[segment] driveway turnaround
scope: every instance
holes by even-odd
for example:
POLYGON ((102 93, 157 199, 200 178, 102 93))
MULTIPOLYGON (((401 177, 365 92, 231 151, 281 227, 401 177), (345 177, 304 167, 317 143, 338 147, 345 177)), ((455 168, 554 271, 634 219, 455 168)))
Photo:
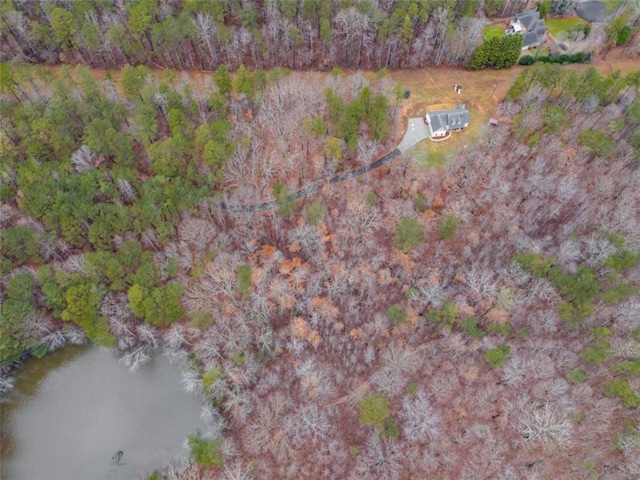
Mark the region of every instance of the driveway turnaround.
POLYGON ((397 147, 397 148, 402 154, 423 140, 429 138, 429 133, 428 128, 421 116, 417 118, 410 118, 408 124, 408 128, 402 140, 397 147))

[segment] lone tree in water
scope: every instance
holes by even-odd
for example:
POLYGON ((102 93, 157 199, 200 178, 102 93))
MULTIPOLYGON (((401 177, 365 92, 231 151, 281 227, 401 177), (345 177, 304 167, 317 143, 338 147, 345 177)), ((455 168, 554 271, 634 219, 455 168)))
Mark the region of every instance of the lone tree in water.
POLYGON ((119 450, 112 456, 112 465, 116 465, 118 466, 123 465, 121 462, 121 460, 124 454, 123 455, 123 451, 119 450))

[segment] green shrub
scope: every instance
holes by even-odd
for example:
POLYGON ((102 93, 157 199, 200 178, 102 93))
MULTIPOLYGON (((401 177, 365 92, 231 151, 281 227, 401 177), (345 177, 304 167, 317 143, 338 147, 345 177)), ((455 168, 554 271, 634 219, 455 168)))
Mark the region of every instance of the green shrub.
POLYGON ((572 383, 582 383, 586 380, 587 376, 587 375, 586 371, 579 369, 575 369, 568 371, 566 375, 565 376, 568 381, 572 383))
POLYGON ((591 52, 579 52, 574 54, 564 54, 551 56, 547 55, 537 55, 539 56, 523 55, 518 61, 519 65, 528 66, 538 63, 563 64, 581 64, 590 63, 592 56, 591 52))
POLYGON ((372 424, 378 428, 382 429, 389 414, 389 407, 387 397, 381 393, 376 392, 369 395, 363 399, 357 404, 359 411, 359 419, 361 423, 368 424, 372 424))
POLYGON ((214 384, 222 375, 221 371, 218 367, 214 367, 204 373, 202 377, 202 384, 206 392, 209 392, 214 384))
POLYGON ((326 209, 324 205, 318 202, 312 202, 307 206, 305 214, 305 218, 308 223, 313 225, 317 225, 323 219, 326 212, 326 209))
POLYGON ((213 322, 211 315, 208 311, 198 311, 193 314, 191 318, 191 326, 199 330, 205 330, 211 326, 213 322))
POLYGON ((468 317, 460 323, 462 331, 467 335, 472 338, 481 338, 485 333, 478 325, 478 319, 475 317, 468 317))
POLYGON ((424 196, 420 193, 419 193, 414 197, 413 202, 414 209, 419 213, 422 213, 427 209, 427 205, 425 201, 424 196))
POLYGON ((558 131, 558 129, 569 125, 567 111, 565 108, 555 105, 551 105, 543 109, 544 133, 554 133, 558 131))
POLYGON ((410 253, 422 240, 424 228, 418 221, 418 220, 412 217, 402 217, 396 225, 394 237, 394 244, 399 250, 405 253, 410 253))
POLYGON ((467 67, 471 70, 478 70, 488 68, 497 68, 495 69, 507 68, 516 65, 521 54, 522 40, 522 35, 517 34, 498 37, 493 37, 477 47, 467 67))
POLYGON ((379 201, 379 197, 378 196, 374 191, 370 191, 365 195, 364 200, 366 205, 371 208, 376 206, 377 205, 379 201))
POLYGON ((446 299, 443 303, 442 307, 438 309, 433 309, 428 312, 427 316, 432 322, 437 323, 443 323, 447 326, 450 327, 454 324, 457 317, 458 309, 457 305, 450 299, 446 299))
POLYGON ((626 45, 629 41, 633 35, 633 28, 629 25, 625 25, 617 32, 616 45, 619 46, 626 45))
POLYGON ((507 323, 489 323, 486 327, 487 334, 508 336, 510 334, 511 326, 507 323))
POLYGON ((607 337, 611 335, 611 329, 610 329, 606 327, 595 327, 590 330, 591 336, 595 339, 601 339, 607 337))
POLYGON ((273 186, 274 195, 279 206, 279 210, 283 217, 288 219, 294 216, 297 208, 296 203, 295 195, 289 191, 289 190, 284 184, 278 183, 273 186))
POLYGON ((237 268, 237 272, 238 288, 241 295, 243 299, 247 299, 251 294, 251 282, 252 270, 249 265, 243 265, 237 268))
POLYGON ((419 297, 419 293, 420 293, 418 289, 414 287, 409 287, 411 288, 408 288, 405 294, 406 298, 410 299, 411 300, 417 300, 419 297))
POLYGON ((440 237, 444 240, 452 238, 457 228, 458 220, 454 213, 449 213, 439 218, 437 228, 440 237))
POLYGON ((605 291, 601 296, 602 300, 608 303, 612 304, 616 304, 629 297, 638 295, 639 291, 635 285, 626 283, 628 284, 620 284, 612 288, 605 291))
POLYGON ((625 250, 625 251, 615 253, 606 261, 606 265, 611 268, 616 272, 619 273, 633 267, 639 263, 640 263, 640 252, 630 252, 625 250))
POLYGON ((520 65, 527 66, 531 65, 536 62, 535 61, 534 57, 530 55, 523 55, 519 60, 518 62, 520 65))
POLYGON ((504 0, 486 0, 485 5, 485 12, 488 17, 498 16, 502 10, 504 6, 504 0))
POLYGON ((406 318, 407 320, 406 314, 402 308, 398 304, 394 304, 387 310, 387 316, 394 325, 406 323, 406 318))
POLYGON ((2 245, 1 254, 12 262, 14 267, 21 266, 31 259, 38 257, 38 246, 35 232, 28 227, 24 226, 19 226, 6 229, 0 233, 0 241, 2 245))
POLYGON ((511 347, 507 344, 503 344, 495 348, 486 350, 484 356, 486 362, 494 369, 498 369, 503 367, 507 360, 511 351, 511 347))
POLYGON ((383 432, 383 436, 387 438, 393 439, 398 438, 399 432, 396 420, 392 417, 388 417, 385 421, 385 427, 383 432))
POLYGON ((539 143, 541 138, 541 133, 538 131, 531 135, 527 141, 527 146, 532 149, 536 147, 539 143))
POLYGON ((415 396, 417 392, 417 383, 414 381, 409 381, 406 386, 406 390, 407 394, 411 396, 415 396))
POLYGON ((584 146, 585 146, 598 156, 605 159, 611 157, 615 151, 616 143, 613 139, 608 136, 606 132, 596 130, 591 127, 589 127, 579 135, 579 143, 584 146))
POLYGON ((607 397, 618 397, 622 398, 624 405, 630 407, 636 407, 640 405, 640 398, 634 394, 631 385, 626 380, 620 379, 616 379, 604 384, 604 395, 607 397))
POLYGON ((614 364, 613 368, 614 372, 620 372, 633 377, 640 375, 640 359, 629 361, 624 361, 614 364))
POLYGON ((220 452, 220 446, 222 442, 222 438, 215 439, 211 440, 203 438, 201 433, 199 430, 197 433, 189 435, 188 439, 188 443, 190 451, 190 458, 201 466, 208 467, 220 467, 224 466, 224 459, 220 452))
POLYGON ((583 350, 581 356, 583 360, 586 363, 590 365, 599 365, 606 361, 612 356, 612 352, 610 344, 606 339, 600 339, 595 342, 591 345, 583 350))
POLYGON ((540 18, 545 18, 549 12, 551 5, 551 0, 545 0, 537 4, 540 18))

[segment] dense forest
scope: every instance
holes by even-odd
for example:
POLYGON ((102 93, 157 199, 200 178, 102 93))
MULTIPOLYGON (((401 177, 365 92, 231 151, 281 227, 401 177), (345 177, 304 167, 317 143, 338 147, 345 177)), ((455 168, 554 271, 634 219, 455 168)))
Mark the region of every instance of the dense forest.
MULTIPOLYGON (((477 46, 483 42, 483 29, 489 17, 509 17, 528 8, 535 8, 535 3, 527 0, 262 0, 141 0, 137 1, 93 0, 28 1, 4 0, 0 6, 0 59, 52 64, 82 64, 96 68, 114 68, 128 64, 191 70, 215 70, 222 64, 234 69, 242 65, 257 69, 284 67, 295 69, 330 69, 335 66, 377 70, 383 68, 409 68, 443 65, 466 65, 477 46)), ((608 35, 615 39, 619 29, 638 21, 640 12, 635 2, 617 2, 610 15, 620 24, 608 35)), ((575 0, 546 0, 543 9, 551 15, 560 15, 572 12, 575 0)), ((640 41, 635 41, 636 49, 640 49, 640 41)))
MULTIPOLYGON (((456 152, 443 167, 429 170, 395 148, 406 129, 405 92, 384 67, 466 64, 482 40, 483 15, 508 16, 530 5, 523 0, 350 1, 92 1, 22 2, 5 0, 1 5, 0 124, 0 392, 11 390, 14 370, 26 356, 41 356, 69 344, 88 343, 119 350, 122 362, 135 371, 160 350, 181 368, 184 389, 203 398, 203 430, 188 437, 190 464, 163 466, 148 479, 427 479, 601 478, 631 480, 640 474, 640 69, 626 74, 540 63, 523 69, 493 113, 500 124, 486 129, 476 145, 456 152), (211 71, 196 76, 160 67, 211 71), (387 164, 372 170, 366 169, 391 151, 387 164), (338 67, 378 70, 344 72, 338 67), (110 72, 88 67, 123 67, 110 72)), ((550 1, 551 13, 563 13, 573 1, 550 1)))
POLYGON ((405 156, 357 178, 331 184, 299 200, 289 194, 309 184, 367 164, 394 147, 398 89, 386 74, 303 74, 243 70, 232 76, 222 67, 197 89, 179 75, 154 73, 141 66, 124 68, 118 84, 111 78, 98 80, 82 67, 58 70, 4 65, 2 72, 2 352, 3 372, 27 350, 36 355, 86 338, 99 345, 118 347, 132 370, 148 360, 158 345, 183 368, 184 388, 203 396, 207 429, 189 439, 193 461, 181 478, 467 478, 598 474, 615 479, 633 479, 640 471, 639 393, 640 249, 640 117, 639 72, 601 76, 594 70, 565 70, 557 65, 536 65, 521 73, 498 110, 505 121, 445 168, 428 173, 405 156), (222 208, 231 205, 252 205, 276 199, 276 208, 255 212, 222 208))

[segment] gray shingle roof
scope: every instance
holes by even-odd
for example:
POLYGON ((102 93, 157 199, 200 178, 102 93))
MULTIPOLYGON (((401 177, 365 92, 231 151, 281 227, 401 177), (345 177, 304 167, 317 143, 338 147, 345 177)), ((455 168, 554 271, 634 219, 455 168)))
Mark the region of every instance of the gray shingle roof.
POLYGON ((541 42, 541 35, 536 32, 536 31, 526 33, 523 37, 522 46, 523 49, 539 45, 541 42))
POLYGON ((525 49, 538 45, 542 42, 543 36, 546 31, 544 19, 540 19, 538 10, 529 10, 518 14, 513 17, 512 23, 519 22, 524 29, 523 36, 522 48, 525 49))
POLYGON ((459 129, 463 128, 469 124, 469 111, 464 106, 460 105, 453 109, 430 112, 428 112, 431 127, 434 132, 441 130, 459 129))
POLYGON ((522 12, 514 16, 513 21, 519 21, 526 30, 529 31, 533 29, 536 25, 540 19, 538 10, 530 10, 528 11, 522 12))

